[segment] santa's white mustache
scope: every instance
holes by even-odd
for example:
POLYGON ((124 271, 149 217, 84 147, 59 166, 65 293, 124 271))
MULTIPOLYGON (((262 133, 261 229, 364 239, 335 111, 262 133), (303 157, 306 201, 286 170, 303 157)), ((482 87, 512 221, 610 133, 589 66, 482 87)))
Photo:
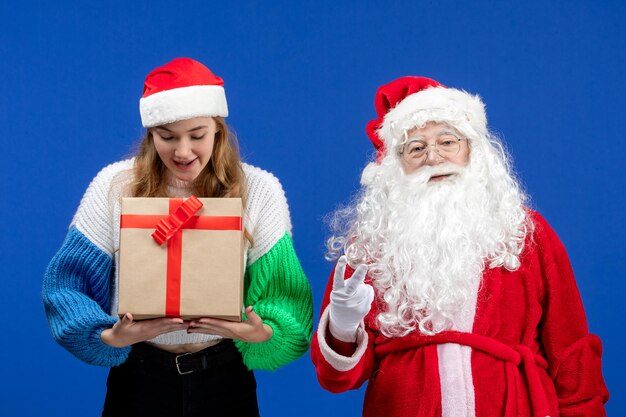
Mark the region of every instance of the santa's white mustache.
POLYGON ((433 166, 424 166, 420 168, 415 172, 406 176, 409 182, 421 185, 427 183, 434 177, 448 175, 457 175, 461 174, 465 171, 465 167, 462 167, 454 164, 449 163, 433 166))

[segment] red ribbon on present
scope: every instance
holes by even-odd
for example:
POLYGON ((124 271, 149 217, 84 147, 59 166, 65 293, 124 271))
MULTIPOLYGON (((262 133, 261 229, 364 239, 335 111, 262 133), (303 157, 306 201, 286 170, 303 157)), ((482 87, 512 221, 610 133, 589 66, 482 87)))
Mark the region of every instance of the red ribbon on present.
POLYGON ((166 293, 165 317, 180 317, 180 300, 182 253, 182 235, 183 229, 220 230, 242 230, 242 220, 240 216, 195 216, 203 205, 197 197, 193 196, 184 201, 180 198, 169 198, 169 215, 151 215, 121 214, 120 228, 156 228, 152 236, 159 246, 167 242, 168 253, 167 258, 166 293))
POLYGON ((160 245, 171 238, 202 208, 203 204, 194 196, 192 196, 185 201, 172 213, 171 200, 170 203, 170 215, 166 218, 161 220, 158 224, 155 231, 152 235, 153 239, 160 245))

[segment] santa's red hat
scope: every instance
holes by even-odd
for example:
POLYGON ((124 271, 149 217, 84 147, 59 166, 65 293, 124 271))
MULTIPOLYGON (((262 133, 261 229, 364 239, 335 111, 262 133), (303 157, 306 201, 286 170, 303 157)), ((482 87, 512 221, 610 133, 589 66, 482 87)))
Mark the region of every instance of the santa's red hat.
POLYGON ((209 116, 216 116, 227 117, 228 111, 223 80, 215 75, 204 65, 190 58, 177 58, 149 73, 145 80, 143 93, 140 102, 140 112, 143 126, 147 128, 196 117, 209 116))
POLYGON ((381 162, 386 153, 386 149, 396 145, 401 141, 404 133, 416 127, 422 126, 427 122, 446 122, 458 129, 467 136, 472 137, 479 133, 487 133, 485 107, 479 96, 468 93, 464 91, 446 87, 435 80, 426 77, 406 76, 397 79, 380 87, 375 95, 375 106, 378 117, 367 124, 366 131, 377 151, 377 162, 381 162))

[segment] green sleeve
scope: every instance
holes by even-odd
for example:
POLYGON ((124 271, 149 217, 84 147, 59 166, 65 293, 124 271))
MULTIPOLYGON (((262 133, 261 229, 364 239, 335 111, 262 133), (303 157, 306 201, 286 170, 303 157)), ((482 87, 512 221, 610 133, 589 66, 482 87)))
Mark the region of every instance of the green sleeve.
POLYGON ((245 278, 245 306, 253 305, 255 311, 273 330, 273 338, 261 343, 249 343, 237 340, 235 342, 243 357, 243 361, 249 369, 274 370, 298 358, 306 353, 310 344, 312 329, 312 295, 310 286, 295 253, 291 236, 286 233, 270 250, 247 268, 245 278))

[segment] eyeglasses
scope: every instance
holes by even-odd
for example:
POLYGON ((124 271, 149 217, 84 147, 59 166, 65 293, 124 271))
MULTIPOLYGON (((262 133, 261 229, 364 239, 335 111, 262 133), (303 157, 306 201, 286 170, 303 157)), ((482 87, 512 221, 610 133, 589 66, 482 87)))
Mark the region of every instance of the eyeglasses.
POLYGON ((440 156, 444 158, 451 158, 455 156, 459 153, 461 145, 460 142, 463 139, 451 134, 444 134, 446 135, 439 136, 434 144, 428 144, 427 142, 420 140, 414 140, 407 143, 401 148, 399 154, 406 162, 415 163, 421 163, 427 156, 429 147, 434 147, 435 152, 440 156))

